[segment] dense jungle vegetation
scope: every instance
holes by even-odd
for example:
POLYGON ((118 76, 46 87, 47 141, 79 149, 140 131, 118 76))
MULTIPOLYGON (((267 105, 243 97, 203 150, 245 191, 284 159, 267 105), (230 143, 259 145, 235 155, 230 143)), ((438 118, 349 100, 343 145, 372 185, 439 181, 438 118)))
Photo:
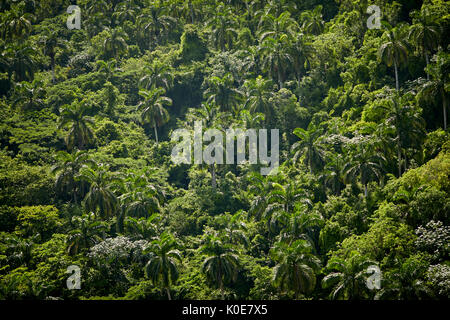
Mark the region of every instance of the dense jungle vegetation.
POLYGON ((450 3, 442 0, 413 1, 409 0, 267 0, 167 0, 23 1, 1 0, 0 5, 0 299, 448 299, 450 295, 450 148, 447 118, 450 87, 449 25, 450 3), (175 164, 171 159, 171 133, 178 128, 193 129, 194 121, 201 121, 204 128, 280 129, 280 166, 273 175, 260 175, 261 164, 175 164), (380 28, 367 28, 367 6, 378 5, 382 22, 380 28), (67 7, 77 4, 81 10, 81 28, 69 29, 67 7), (71 264, 81 268, 81 289, 70 290, 67 285, 71 264), (382 274, 380 287, 367 285, 370 267, 378 267, 382 274))

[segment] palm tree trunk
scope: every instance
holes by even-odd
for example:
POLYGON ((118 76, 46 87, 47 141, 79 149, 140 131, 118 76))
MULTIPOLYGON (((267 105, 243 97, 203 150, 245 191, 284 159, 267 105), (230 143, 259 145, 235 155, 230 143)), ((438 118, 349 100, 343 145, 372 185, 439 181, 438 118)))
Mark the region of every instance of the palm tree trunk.
POLYGON ((154 128, 156 143, 158 144, 159 143, 158 138, 158 136, 156 124, 154 124, 154 128))
POLYGON ((401 175, 401 152, 400 141, 399 143, 400 138, 401 137, 397 136, 398 141, 397 143, 397 147, 398 163, 398 177, 402 176, 401 175))
MULTIPOLYGON (((429 64, 429 59, 428 54, 425 50, 425 54, 426 66, 430 65, 429 64)), ((427 81, 431 80, 430 79, 429 74, 430 73, 426 72, 427 81)))
POLYGON ((171 300, 170 288, 168 287, 166 287, 167 297, 168 295, 168 300, 171 300))
POLYGON ((395 74, 396 88, 397 92, 399 89, 398 74, 398 70, 397 63, 398 62, 394 61, 394 68, 395 74))
POLYGON ((215 165, 216 164, 212 164, 211 167, 212 184, 212 188, 215 189, 217 184, 216 183, 215 165))
POLYGON ((442 92, 443 106, 443 115, 444 125, 444 129, 445 131, 447 127, 447 123, 446 106, 446 102, 445 91, 442 92))

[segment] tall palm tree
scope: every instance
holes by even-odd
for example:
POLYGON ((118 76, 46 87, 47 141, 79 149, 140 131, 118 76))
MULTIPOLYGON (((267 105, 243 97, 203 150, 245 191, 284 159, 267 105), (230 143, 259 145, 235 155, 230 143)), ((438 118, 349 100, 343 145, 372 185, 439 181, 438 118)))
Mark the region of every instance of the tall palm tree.
POLYGON ((79 174, 82 167, 85 165, 93 164, 92 160, 90 160, 88 155, 86 151, 75 150, 71 154, 64 151, 60 151, 56 154, 56 158, 57 162, 52 168, 52 173, 56 173, 55 185, 57 190, 64 190, 71 191, 71 196, 74 203, 77 203, 77 194, 82 194, 83 182, 77 183, 76 178, 79 174))
POLYGON ((448 86, 449 78, 449 65, 448 53, 440 52, 433 59, 433 63, 429 65, 428 70, 431 76, 431 80, 427 82, 421 87, 419 92, 419 96, 423 98, 428 102, 435 103, 438 97, 440 97, 442 102, 443 120, 443 127, 445 131, 447 128, 447 104, 449 92, 448 86))
POLYGON ((151 280, 153 284, 159 286, 166 291, 169 300, 171 300, 170 289, 171 285, 178 279, 179 275, 177 261, 181 262, 182 260, 181 253, 175 248, 178 246, 174 237, 165 231, 159 238, 154 240, 146 251, 150 253, 150 257, 145 267, 145 274, 151 280))
POLYGON ((128 46, 126 41, 127 37, 126 33, 119 27, 118 27, 111 30, 109 36, 104 40, 103 47, 105 54, 109 57, 115 58, 117 61, 120 53, 126 50, 128 46))
POLYGON ((125 230, 127 235, 131 235, 132 239, 143 239, 147 240, 152 239, 158 234, 158 227, 156 224, 159 219, 159 214, 155 213, 147 218, 142 218, 138 219, 131 217, 125 217, 125 230))
MULTIPOLYGON (((413 43, 418 51, 425 57, 426 65, 429 66, 429 56, 433 50, 437 48, 439 44, 441 30, 439 25, 435 23, 433 18, 425 8, 418 12, 415 12, 411 15, 414 17, 412 27, 411 25, 408 37, 413 43)), ((427 80, 429 80, 429 74, 427 71, 427 80)))
POLYGON ((144 10, 142 14, 138 17, 145 33, 149 35, 149 49, 153 49, 152 42, 159 43, 159 41, 169 33, 170 28, 176 24, 176 20, 174 18, 167 14, 165 6, 153 6, 147 10, 144 10))
POLYGON ((40 42, 42 45, 45 56, 46 54, 50 59, 50 65, 52 72, 52 82, 55 82, 55 63, 56 49, 59 47, 64 47, 65 45, 65 41, 61 39, 56 31, 51 31, 47 30, 45 35, 41 37, 40 42))
POLYGON ((19 105, 25 110, 34 110, 38 109, 44 105, 43 97, 45 93, 43 86, 43 81, 34 80, 31 83, 26 81, 21 82, 16 84, 14 90, 14 98, 13 105, 19 105))
MULTIPOLYGON (((387 119, 383 125, 392 128, 395 132, 395 136, 394 141, 397 147, 398 175, 400 177, 402 173, 402 150, 406 149, 413 141, 420 141, 421 136, 425 134, 423 126, 423 122, 418 113, 409 103, 403 102, 398 94, 396 94, 390 99, 389 99, 385 107, 387 110, 387 119)), ((404 161, 406 170, 406 163, 407 159, 405 152, 404 161)))
POLYGON ((272 112, 272 107, 269 101, 273 94, 272 89, 272 81, 264 79, 260 74, 256 79, 250 79, 245 81, 244 86, 246 90, 245 94, 246 96, 246 101, 245 105, 251 113, 258 112, 262 112, 266 114, 268 119, 272 112))
POLYGON ((164 106, 168 105, 168 106, 172 105, 172 100, 168 97, 164 96, 165 90, 162 88, 155 88, 151 90, 140 89, 139 94, 144 99, 138 106, 139 109, 141 109, 141 117, 143 122, 149 121, 150 126, 154 128, 155 134, 156 143, 158 143, 158 137, 157 128, 163 125, 168 122, 169 118, 169 114, 164 106))
POLYGON ((300 157, 300 156, 304 155, 304 160, 308 167, 311 174, 314 168, 320 167, 323 163, 323 160, 325 156, 324 150, 321 144, 321 140, 319 138, 321 134, 320 130, 314 125, 310 125, 307 130, 300 128, 296 128, 293 132, 300 140, 292 145, 291 149, 294 154, 293 161, 296 162, 300 157))
POLYGON ((0 30, 2 37, 4 40, 24 37, 30 33, 32 28, 31 22, 34 20, 34 16, 29 13, 23 13, 20 8, 14 8, 10 10, 3 13, 0 21, 0 30))
POLYGON ((118 63, 116 59, 111 59, 107 61, 102 60, 98 60, 96 61, 97 67, 97 71, 102 74, 104 75, 105 81, 111 81, 116 72, 123 71, 118 67, 118 63))
POLYGON ((234 282, 237 276, 239 265, 239 260, 232 245, 224 244, 216 235, 208 235, 206 239, 206 243, 199 248, 199 252, 207 255, 207 256, 202 265, 202 272, 204 272, 208 280, 216 284, 220 291, 222 300, 224 300, 224 285, 228 282, 234 282))
POLYGON ((383 36, 386 40, 380 47, 378 51, 378 55, 387 65, 389 67, 393 65, 394 67, 396 88, 398 92, 399 89, 398 69, 401 64, 407 60, 409 44, 407 42, 406 36, 403 27, 397 27, 386 31, 383 36))
POLYGON ((277 81, 279 89, 283 88, 284 78, 284 74, 285 66, 292 64, 292 57, 289 51, 290 44, 290 40, 286 34, 284 34, 276 38, 269 36, 260 41, 259 50, 263 58, 262 62, 262 66, 264 70, 269 72, 270 76, 277 81))
POLYGON ((69 150, 73 150, 76 145, 81 151, 94 140, 94 134, 90 126, 94 124, 94 120, 86 115, 87 109, 84 103, 80 104, 77 99, 75 102, 70 105, 66 105, 60 108, 60 119, 59 128, 66 127, 64 126, 71 125, 66 139, 66 143, 69 150))
POLYGON ((95 220, 94 213, 85 214, 80 217, 76 216, 72 218, 72 223, 74 224, 74 228, 69 233, 67 240, 68 247, 67 248, 69 255, 75 255, 79 253, 83 249, 87 249, 96 244, 100 242, 103 238, 107 229, 107 225, 101 221, 95 220))
POLYGON ((330 272, 322 281, 322 285, 324 288, 328 288, 332 287, 332 291, 330 294, 331 299, 340 299, 338 298, 353 300, 363 298, 368 289, 366 285, 367 277, 367 268, 371 265, 376 265, 376 262, 370 260, 358 253, 353 253, 349 258, 345 259, 334 257, 327 264, 326 269, 335 272, 330 272))
POLYGON ((215 13, 212 18, 207 21, 207 26, 211 28, 211 38, 214 45, 222 51, 225 51, 227 47, 230 50, 234 41, 237 36, 237 29, 238 25, 235 17, 230 7, 221 4, 217 8, 215 13))
POLYGON ((234 87, 234 79, 230 73, 226 73, 222 78, 215 76, 210 77, 206 81, 209 87, 204 91, 204 96, 207 97, 207 102, 209 103, 213 101, 219 106, 221 107, 222 111, 231 111, 232 107, 239 103, 240 99, 242 95, 241 91, 234 87))
POLYGON ((7 72, 10 80, 13 74, 15 82, 28 81, 32 81, 34 77, 34 73, 36 68, 36 62, 33 58, 37 55, 35 49, 25 42, 19 44, 13 44, 7 45, 5 51, 4 56, 8 66, 7 72))
POLYGON ((367 185, 368 183, 376 178, 380 179, 381 173, 381 167, 380 163, 384 162, 384 158, 374 150, 372 146, 364 142, 362 142, 357 144, 357 146, 352 155, 349 162, 344 166, 345 177, 355 179, 359 177, 361 183, 364 188, 364 195, 366 198, 368 194, 367 185))
POLYGON ((312 254, 312 248, 309 242, 305 240, 297 240, 289 244, 281 241, 276 243, 271 250, 271 254, 276 264, 273 277, 274 284, 282 289, 292 290, 295 295, 295 299, 299 299, 299 294, 308 294, 315 288, 316 282, 316 273, 320 266, 320 260, 312 254))
POLYGON ((90 212, 91 211, 100 216, 101 218, 106 219, 117 213, 118 205, 118 199, 111 189, 111 178, 107 169, 102 166, 98 166, 93 169, 86 166, 82 168, 78 179, 88 182, 90 185, 89 191, 84 198, 85 209, 90 212))
POLYGON ((322 15, 322 5, 318 5, 312 10, 307 10, 302 12, 300 18, 302 22, 302 29, 306 32, 314 35, 318 35, 323 32, 324 28, 324 23, 322 15))
POLYGON ((162 63, 156 58, 151 64, 146 64, 144 67, 144 75, 139 81, 141 86, 146 89, 151 89, 157 87, 162 87, 167 90, 171 88, 173 84, 173 77, 171 67, 162 63))

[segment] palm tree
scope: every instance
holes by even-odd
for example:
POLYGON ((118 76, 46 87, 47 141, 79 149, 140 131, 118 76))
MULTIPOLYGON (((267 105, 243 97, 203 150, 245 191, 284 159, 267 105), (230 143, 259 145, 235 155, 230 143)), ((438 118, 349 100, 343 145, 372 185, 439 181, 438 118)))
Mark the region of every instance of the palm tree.
POLYGON ((449 68, 448 57, 447 53, 442 52, 436 55, 433 59, 433 63, 428 66, 428 71, 432 79, 424 84, 420 89, 419 96, 423 98, 428 102, 435 103, 437 99, 437 97, 441 97, 442 102, 443 118, 443 127, 445 131, 447 127, 447 112, 448 86, 449 68))
POLYGON ((216 104, 221 107, 222 111, 231 111, 232 107, 239 103, 242 93, 238 89, 234 88, 234 79, 230 73, 226 73, 222 78, 215 76, 213 76, 207 79, 206 82, 208 86, 204 93, 204 96, 207 97, 207 102, 209 103, 213 101, 216 104))
POLYGON ((226 51, 226 48, 231 49, 234 40, 237 36, 237 32, 236 28, 238 27, 235 17, 230 7, 220 4, 216 9, 216 11, 212 18, 207 21, 207 26, 211 28, 211 38, 214 46, 222 51, 226 51))
POLYGON ((399 90, 398 68, 401 64, 407 60, 408 54, 408 50, 409 46, 406 39, 404 28, 398 27, 388 30, 384 34, 386 41, 381 46, 378 51, 378 55, 387 65, 389 67, 393 65, 394 67, 396 87, 397 91, 399 90))
POLYGON ((268 119, 272 111, 272 107, 269 101, 273 94, 272 89, 272 81, 264 79, 260 74, 256 79, 250 79, 245 81, 244 86, 246 90, 246 101, 245 105, 251 113, 258 112, 264 112, 268 119))
POLYGON ((117 213, 118 205, 118 200, 115 194, 111 191, 110 186, 111 186, 110 181, 112 180, 108 174, 108 169, 101 166, 94 167, 94 169, 85 166, 82 169, 78 179, 90 183, 90 188, 84 199, 85 207, 87 211, 91 211, 100 216, 101 218, 106 219, 117 213))
POLYGON ((307 10, 302 12, 300 18, 302 22, 302 29, 306 32, 314 35, 318 35, 323 32, 324 26, 324 22, 322 16, 322 5, 318 5, 312 10, 307 10))
POLYGON ((150 91, 143 89, 139 90, 139 95, 144 99, 138 106, 139 109, 141 109, 141 118, 143 122, 147 121, 151 124, 149 125, 154 128, 155 134, 156 143, 158 144, 158 137, 157 128, 163 125, 168 122, 169 118, 169 114, 164 107, 166 105, 170 106, 172 103, 172 99, 162 95, 166 92, 163 88, 155 88, 150 91))
POLYGON ((312 236, 312 232, 314 228, 322 226, 324 221, 321 215, 316 212, 308 212, 305 205, 299 208, 292 213, 289 218, 286 228, 282 231, 280 239, 290 244, 295 240, 300 239, 307 240, 311 245, 314 251, 316 251, 316 245, 314 240, 312 236))
POLYGON ((199 253, 205 254, 208 256, 204 261, 202 265, 202 272, 204 272, 208 280, 216 284, 220 291, 222 300, 224 300, 224 285, 228 282, 234 282, 237 276, 239 265, 239 261, 234 249, 233 249, 232 245, 224 244, 216 235, 208 235, 205 243, 199 249, 199 253))
POLYGON ((267 71, 272 78, 277 80, 278 85, 279 89, 283 88, 284 78, 283 80, 285 66, 292 64, 292 57, 289 51, 290 41, 287 35, 284 34, 279 37, 274 38, 270 36, 265 38, 260 41, 259 51, 263 58, 262 63, 262 67, 267 71))
POLYGON ((16 84, 14 90, 14 94, 15 98, 12 105, 21 105, 22 109, 27 110, 33 110, 38 109, 44 105, 43 97, 46 91, 43 88, 43 81, 34 80, 31 83, 26 81, 21 82, 16 84))
POLYGON ((36 63, 33 57, 36 55, 36 50, 25 42, 20 44, 16 45, 15 44, 7 45, 5 51, 4 56, 8 66, 7 72, 10 80, 12 75, 13 73, 15 82, 28 81, 33 81, 35 68, 36 63))
POLYGON ((258 172, 251 172, 248 177, 249 183, 249 192, 254 196, 251 202, 250 207, 250 213, 259 219, 264 213, 269 204, 269 195, 272 188, 273 183, 268 178, 263 176, 258 172))
POLYGON ((149 49, 152 50, 152 43, 154 40, 157 44, 163 36, 167 35, 170 29, 177 22, 174 18, 168 15, 164 6, 158 7, 153 5, 150 9, 144 11, 144 13, 138 17, 143 28, 146 33, 149 34, 149 49))
POLYGON ((367 197, 368 193, 367 184, 375 178, 380 178, 381 174, 381 164, 385 159, 374 151, 372 146, 364 142, 357 144, 357 148, 352 155, 350 160, 344 167, 345 177, 354 179, 359 176, 362 186, 364 186, 364 196, 367 197))
POLYGON ((158 233, 158 229, 156 223, 159 218, 159 214, 155 213, 147 218, 142 218, 138 219, 130 217, 125 217, 125 227, 126 233, 132 235, 132 239, 142 239, 147 240, 152 239, 158 233))
POLYGON ((34 16, 29 13, 23 13, 22 10, 16 8, 5 12, 2 16, 2 20, 0 24, 0 30, 2 37, 4 40, 24 37, 30 33, 32 28, 31 21, 34 20, 34 16))
POLYGON ((321 134, 320 130, 315 126, 311 124, 308 128, 308 131, 301 128, 296 128, 293 132, 300 140, 292 145, 291 151, 294 153, 293 161, 296 162, 300 157, 300 156, 304 155, 304 161, 307 165, 311 174, 314 168, 316 168, 322 165, 325 154, 319 138, 321 134))
POLYGON ((46 30, 46 34, 42 38, 41 36, 40 43, 42 44, 44 53, 46 55, 50 58, 50 64, 52 72, 52 82, 55 82, 55 61, 56 49, 59 47, 64 47, 66 42, 61 39, 56 31, 52 31, 46 30))
POLYGON ((70 154, 64 151, 57 152, 56 156, 57 162, 52 168, 52 173, 56 173, 55 185, 57 190, 70 190, 73 202, 77 204, 77 194, 82 192, 83 182, 77 184, 76 177, 78 176, 81 169, 84 165, 93 164, 92 160, 90 160, 88 155, 86 151, 76 150, 70 154))
POLYGON ((146 251, 151 254, 148 262, 145 267, 145 274, 151 280, 154 285, 158 285, 166 291, 169 300, 171 300, 170 290, 170 286, 178 279, 179 275, 177 261, 182 262, 181 253, 175 248, 178 246, 174 237, 165 231, 159 238, 154 240, 146 251))
POLYGON ((271 250, 271 254, 274 260, 277 264, 274 269, 274 273, 273 278, 274 284, 282 289, 286 289, 294 291, 295 299, 298 299, 299 294, 308 294, 315 288, 316 282, 316 273, 320 266, 320 260, 312 254, 312 248, 309 242, 305 240, 297 240, 289 244, 282 242, 277 242, 271 250))
POLYGON ((325 171, 323 175, 324 179, 325 185, 330 186, 334 194, 339 196, 343 182, 343 171, 345 163, 342 154, 337 154, 331 153, 328 157, 325 167, 324 166, 325 171))
POLYGON ((154 59, 152 63, 144 66, 144 75, 139 81, 141 86, 146 89, 150 89, 158 87, 162 87, 167 90, 171 88, 173 84, 173 77, 171 67, 162 63, 158 59, 154 59))
POLYGON ((108 57, 112 57, 118 60, 119 54, 127 49, 128 46, 126 40, 127 36, 125 32, 119 27, 118 27, 111 30, 109 35, 104 41, 103 46, 105 53, 108 57))
POLYGON ((297 81, 297 85, 299 91, 301 87, 301 79, 305 74, 313 53, 312 43, 308 42, 311 40, 307 36, 299 32, 295 37, 295 39, 292 44, 291 49, 291 54, 293 67, 296 75, 297 81))
POLYGON ((94 134, 90 126, 94 124, 94 122, 91 118, 86 115, 87 109, 84 103, 79 104, 77 100, 70 105, 66 105, 60 108, 60 114, 61 114, 60 118, 59 129, 70 124, 71 124, 66 141, 67 146, 69 150, 73 150, 74 146, 78 146, 78 149, 83 150, 85 146, 89 145, 94 139, 94 134))
POLYGON ((126 175, 124 179, 119 181, 120 192, 122 194, 119 198, 127 216, 139 217, 143 217, 147 218, 151 214, 159 211, 164 198, 164 194, 160 185, 155 185, 150 179, 150 171, 142 171, 144 172, 136 173, 132 172, 126 175))
POLYGON ((87 249, 101 241, 106 231, 107 227, 105 223, 101 221, 95 220, 94 213, 85 214, 80 217, 77 216, 72 218, 72 222, 76 227, 70 231, 67 240, 68 247, 67 250, 70 255, 75 255, 79 253, 82 249, 87 249))
POLYGON ((111 80, 115 73, 122 70, 118 67, 118 63, 116 59, 111 59, 107 61, 107 62, 103 60, 97 60, 96 62, 97 66, 97 70, 98 72, 103 74, 104 75, 105 81, 111 81, 111 80))
POLYGON ((367 288, 366 282, 368 274, 367 273, 367 268, 371 265, 376 265, 376 262, 370 260, 358 253, 354 253, 347 259, 345 259, 334 257, 328 262, 326 269, 334 272, 329 273, 322 281, 322 287, 327 288, 332 287, 333 289, 330 295, 331 299, 339 299, 339 298, 352 300, 364 298, 367 288))
MULTIPOLYGON (((425 57, 426 65, 429 66, 429 56, 433 50, 437 48, 439 44, 441 30, 439 25, 438 25, 433 21, 433 17, 429 14, 427 9, 423 8, 420 12, 415 12, 411 15, 414 17, 413 24, 410 28, 408 37, 414 44, 417 50, 425 57)), ((428 72, 427 73, 427 80, 430 80, 428 72)))
MULTIPOLYGON (((390 126, 395 132, 395 136, 394 141, 397 147, 398 173, 398 177, 400 177, 402 173, 401 167, 402 161, 402 149, 406 149, 409 143, 413 141, 420 141, 421 136, 424 134, 423 125, 418 112, 406 102, 401 101, 400 96, 396 94, 390 99, 389 99, 386 107, 387 111, 387 119, 383 125, 386 126, 390 126)), ((406 163, 407 159, 405 153, 405 171, 406 169, 406 163)))

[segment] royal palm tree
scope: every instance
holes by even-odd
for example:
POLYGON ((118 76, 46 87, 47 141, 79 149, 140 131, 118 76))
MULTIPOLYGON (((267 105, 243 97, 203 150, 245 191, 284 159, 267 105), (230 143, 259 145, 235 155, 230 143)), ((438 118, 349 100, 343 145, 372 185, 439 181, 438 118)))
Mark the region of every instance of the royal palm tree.
POLYGON ((27 110, 34 110, 38 109, 44 105, 43 97, 45 93, 43 86, 43 82, 34 79, 32 83, 25 81, 16 84, 14 90, 14 98, 13 105, 19 105, 22 109, 27 110))
POLYGON ((274 38, 270 36, 265 38, 261 42, 260 40, 259 51, 263 58, 262 61, 262 66, 266 72, 267 70, 270 76, 277 81, 279 89, 283 88, 284 78, 284 74, 285 66, 292 64, 292 57, 289 51, 290 41, 287 35, 284 34, 279 37, 274 38))
POLYGON ((323 278, 322 285, 324 288, 328 288, 332 287, 332 290, 330 294, 330 299, 340 299, 338 298, 353 300, 364 298, 368 289, 366 283, 368 274, 366 269, 371 265, 376 265, 376 262, 370 260, 358 253, 353 253, 349 258, 345 259, 334 257, 327 263, 326 270, 333 271, 323 278))
POLYGON ((123 71, 118 67, 118 63, 116 59, 111 59, 107 61, 101 60, 96 61, 97 67, 97 71, 102 74, 104 75, 105 81, 111 81, 111 80, 116 72, 123 71))
POLYGON ((50 59, 50 65, 52 73, 52 82, 55 82, 55 59, 56 51, 59 47, 63 47, 66 45, 64 40, 61 39, 56 31, 51 31, 47 30, 45 36, 41 37, 40 42, 42 45, 45 56, 46 54, 50 59))
POLYGON ((108 169, 101 166, 94 166, 93 169, 86 166, 82 168, 78 179, 89 183, 90 185, 89 191, 84 198, 84 203, 86 210, 90 212, 92 211, 100 217, 104 219, 109 218, 118 213, 118 199, 111 189, 111 178, 109 175, 108 169))
POLYGON ((169 114, 163 106, 168 106, 172 105, 172 100, 168 97, 164 96, 165 90, 162 88, 155 88, 151 90, 140 89, 139 94, 144 100, 137 106, 141 111, 141 118, 143 122, 148 122, 150 126, 154 128, 156 143, 158 144, 158 137, 157 128, 163 125, 168 122, 169 118, 169 114))
POLYGON ((156 44, 165 36, 169 33, 170 28, 176 24, 176 20, 171 16, 167 15, 166 8, 164 7, 151 6, 151 8, 147 10, 144 10, 144 13, 138 17, 145 33, 149 35, 149 47, 150 51, 153 48, 152 43, 154 40, 156 44))
POLYGON ((398 92, 399 89, 398 69, 401 64, 407 60, 408 55, 409 45, 407 42, 405 33, 404 28, 400 27, 396 27, 386 31, 383 36, 386 40, 380 47, 378 51, 378 55, 387 65, 389 67, 393 65, 394 67, 396 88, 398 92))
POLYGON ((211 38, 214 46, 224 52, 228 47, 229 51, 232 47, 234 40, 237 36, 237 29, 238 25, 235 17, 230 7, 224 6, 222 4, 218 6, 216 11, 212 18, 207 21, 207 26, 211 28, 211 38))
POLYGON ((0 26, 0 30, 3 40, 11 39, 20 38, 24 37, 30 33, 32 28, 31 22, 34 20, 34 16, 29 13, 23 13, 21 9, 17 8, 12 9, 2 14, 0 26))
MULTIPOLYGON (((413 23, 410 29, 408 37, 412 42, 421 55, 425 57, 426 65, 429 66, 429 57, 434 49, 438 48, 440 37, 440 33, 441 31, 440 26, 435 23, 432 16, 428 12, 425 8, 418 12, 417 11, 412 14, 413 18, 413 23)), ((427 80, 429 80, 429 75, 427 71, 427 80)))
POLYGON ((169 90, 173 84, 173 77, 171 67, 162 63, 156 58, 151 64, 146 64, 143 71, 144 75, 140 80, 140 85, 144 88, 149 90, 153 88, 160 87, 164 88, 165 90, 169 90))
POLYGON ((208 85, 207 89, 205 90, 204 95, 207 99, 208 104, 213 101, 216 105, 220 106, 222 111, 231 111, 233 106, 239 103, 242 95, 242 92, 234 87, 234 79, 230 73, 226 73, 222 78, 215 76, 210 77, 206 81, 208 85))
POLYGON ((222 300, 224 300, 224 285, 228 282, 233 282, 236 280, 239 267, 239 260, 232 245, 223 243, 221 239, 214 235, 208 235, 206 239, 206 243, 199 248, 199 253, 208 255, 207 256, 202 265, 202 272, 204 272, 208 280, 216 284, 220 291, 222 300))
POLYGON ((304 161, 307 165, 311 174, 314 168, 322 166, 325 155, 324 150, 321 144, 321 140, 319 138, 321 134, 320 130, 315 126, 311 124, 308 128, 308 131, 301 128, 296 128, 293 132, 300 140, 292 145, 291 151, 294 153, 293 161, 296 162, 304 154, 304 161))
POLYGON ((274 273, 273 278, 274 284, 282 290, 285 289, 294 291, 295 299, 298 299, 300 294, 308 294, 315 288, 316 282, 316 273, 320 266, 320 260, 312 254, 312 248, 309 242, 305 240, 297 240, 289 244, 281 241, 276 243, 271 250, 271 254, 274 261, 277 263, 274 269, 274 273))
POLYGON ((34 73, 36 68, 36 63, 33 57, 37 55, 35 49, 25 42, 24 43, 16 45, 15 44, 7 45, 5 51, 4 56, 8 66, 7 72, 10 80, 13 74, 14 76, 14 81, 18 82, 25 81, 32 81, 34 77, 34 73))
POLYGON ((165 231, 159 238, 154 240, 146 251, 150 253, 150 257, 145 267, 145 275, 151 280, 153 284, 159 286, 166 291, 169 300, 171 300, 170 289, 171 285, 176 282, 179 276, 177 261, 180 262, 182 261, 181 253, 176 249, 178 245, 174 237, 165 231))
POLYGON ((364 187, 364 196, 367 197, 368 193, 367 184, 375 179, 380 179, 382 169, 380 163, 383 163, 385 159, 379 154, 375 151, 373 147, 365 142, 357 143, 356 149, 353 153, 351 157, 349 162, 344 166, 344 172, 346 179, 352 178, 353 179, 359 178, 362 186, 364 187))
POLYGON ((269 101, 273 94, 272 90, 273 88, 273 84, 271 80, 267 80, 263 78, 260 74, 256 79, 252 79, 246 80, 244 84, 246 100, 245 105, 248 110, 252 113, 257 112, 264 112, 268 119, 272 113, 272 107, 269 101))
POLYGON ((302 29, 306 32, 314 35, 318 35, 322 33, 324 29, 324 23, 322 15, 322 7, 323 6, 319 5, 312 10, 306 10, 301 13, 300 19, 302 22, 302 26, 301 24, 302 29))
POLYGON ((137 219, 132 217, 125 217, 125 230, 127 235, 131 235, 132 238, 138 240, 142 239, 147 240, 153 239, 158 233, 158 228, 156 224, 160 217, 158 213, 154 213, 154 214, 147 218, 141 218, 137 219))
POLYGON ((104 40, 103 44, 103 48, 106 56, 114 58, 118 61, 119 54, 126 50, 128 46, 126 41, 127 37, 126 33, 119 27, 111 29, 108 37, 104 40))
POLYGON ((57 190, 64 190, 71 191, 71 199, 75 203, 77 203, 77 194, 82 194, 83 182, 77 183, 76 178, 79 174, 82 167, 85 165, 93 164, 92 160, 90 160, 88 155, 86 151, 75 150, 71 154, 64 151, 57 152, 56 157, 57 162, 52 168, 52 173, 56 174, 55 185, 57 190))
POLYGON ((448 53, 441 52, 433 58, 433 63, 428 66, 428 71, 431 76, 431 80, 422 85, 419 92, 419 96, 429 103, 435 103, 439 96, 442 102, 443 120, 443 127, 445 131, 447 128, 447 104, 449 92, 448 86, 449 76, 449 72, 448 53))
POLYGON ((75 255, 79 253, 82 249, 87 249, 100 242, 104 237, 105 233, 107 229, 107 225, 101 221, 95 220, 94 213, 84 214, 84 215, 80 217, 76 216, 72 218, 72 224, 74 224, 74 229, 71 230, 67 239, 67 250, 70 255, 75 255))
POLYGON ((64 126, 70 125, 70 129, 66 138, 66 143, 69 150, 73 150, 76 145, 81 151, 94 140, 94 134, 90 126, 94 124, 94 120, 86 115, 87 109, 84 103, 80 104, 77 99, 75 102, 70 105, 66 105, 60 108, 60 119, 59 128, 66 127, 64 126))

